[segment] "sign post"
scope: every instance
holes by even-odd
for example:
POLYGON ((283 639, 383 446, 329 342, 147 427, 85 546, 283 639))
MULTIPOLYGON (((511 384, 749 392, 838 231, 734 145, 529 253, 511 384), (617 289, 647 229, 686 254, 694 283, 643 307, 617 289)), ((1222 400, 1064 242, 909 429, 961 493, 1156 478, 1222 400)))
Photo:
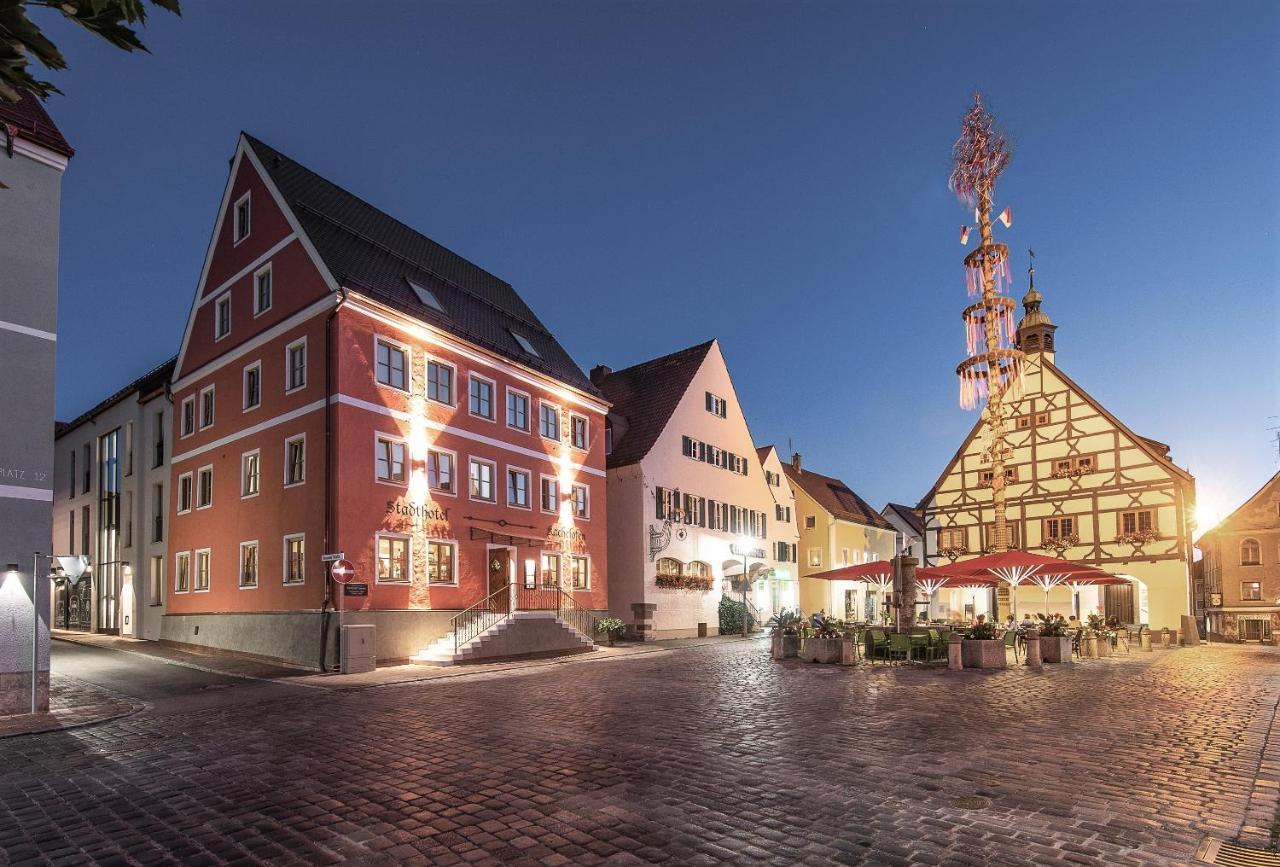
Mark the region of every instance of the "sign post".
POLYGON ((331 564, 329 569, 330 575, 335 583, 344 588, 337 593, 338 599, 339 628, 338 632, 340 645, 345 612, 345 585, 355 577, 355 571, 353 565, 343 557, 343 552, 335 554, 326 554, 322 556, 322 562, 327 562, 331 564))

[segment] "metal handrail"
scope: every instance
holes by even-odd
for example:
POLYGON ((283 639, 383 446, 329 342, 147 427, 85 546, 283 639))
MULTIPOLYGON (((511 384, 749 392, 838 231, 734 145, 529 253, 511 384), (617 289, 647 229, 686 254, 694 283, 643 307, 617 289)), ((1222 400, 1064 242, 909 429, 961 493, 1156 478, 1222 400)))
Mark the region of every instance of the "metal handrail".
POLYGON ((562 620, 581 633, 594 643, 597 626, 597 618, 587 609, 576 603, 571 594, 559 588, 558 615, 562 620))
POLYGON ((498 623, 510 616, 510 584, 490 594, 486 598, 451 618, 450 624, 454 639, 455 654, 465 644, 498 623))
POLYGON ((753 620, 756 627, 762 627, 764 623, 761 613, 755 604, 748 599, 746 604, 749 614, 753 620))

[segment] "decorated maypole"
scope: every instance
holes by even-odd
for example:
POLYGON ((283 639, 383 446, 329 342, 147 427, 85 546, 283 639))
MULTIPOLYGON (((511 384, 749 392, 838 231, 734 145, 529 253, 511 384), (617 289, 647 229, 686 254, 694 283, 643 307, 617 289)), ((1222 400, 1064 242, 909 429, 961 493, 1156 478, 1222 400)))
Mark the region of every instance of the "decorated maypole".
MULTIPOLYGON (((1012 149, 981 102, 981 95, 975 92, 973 105, 963 118, 961 135, 953 147, 953 166, 948 185, 964 204, 975 208, 974 216, 980 235, 979 246, 964 257, 968 295, 975 300, 963 311, 968 357, 957 366, 961 406, 969 410, 985 403, 988 437, 985 451, 989 454, 992 476, 994 538, 988 541, 991 550, 1001 552, 1008 550, 1010 540, 1006 518, 1005 449, 1005 395, 1019 396, 1024 354, 1014 347, 1014 300, 1004 294, 1011 284, 1007 245, 993 241, 992 212, 995 180, 1009 164, 1012 149)), ((1011 224, 1011 211, 1007 207, 996 217, 1007 229, 1011 224)), ((969 226, 961 227, 961 243, 967 245, 970 232, 969 226)))

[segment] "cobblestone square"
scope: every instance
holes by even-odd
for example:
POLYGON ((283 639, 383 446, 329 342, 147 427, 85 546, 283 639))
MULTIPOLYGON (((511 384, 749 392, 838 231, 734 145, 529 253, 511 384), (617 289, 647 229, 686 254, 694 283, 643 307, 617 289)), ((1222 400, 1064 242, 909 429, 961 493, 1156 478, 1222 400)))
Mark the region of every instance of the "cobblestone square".
POLYGON ((601 863, 1136 864, 1189 863, 1204 837, 1265 839, 1276 804, 1275 761, 1258 781, 1263 756, 1280 748, 1280 731, 1273 731, 1280 690, 1280 653, 1265 647, 1210 647, 1139 653, 1063 667, 984 674, 866 665, 850 668, 770 661, 765 642, 751 641, 345 692, 295 688, 288 697, 173 712, 147 710, 100 726, 0 740, 0 862, 69 864, 428 863, 584 864, 601 863))

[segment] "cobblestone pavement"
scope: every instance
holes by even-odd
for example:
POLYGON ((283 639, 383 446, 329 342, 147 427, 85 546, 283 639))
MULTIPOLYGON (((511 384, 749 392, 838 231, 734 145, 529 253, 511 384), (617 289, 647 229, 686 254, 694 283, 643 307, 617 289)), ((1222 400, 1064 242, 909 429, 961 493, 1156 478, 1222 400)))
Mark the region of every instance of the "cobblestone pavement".
POLYGON ((1241 830, 1280 695, 1280 652, 1256 648, 1192 648, 1092 661, 1038 675, 1022 670, 987 675, 881 666, 850 668, 770 662, 764 642, 741 642, 550 669, 540 668, 353 692, 298 690, 288 698, 185 713, 145 713, 86 729, 7 739, 0 749, 0 860, 122 864, 307 863, 625 863, 1135 864, 1188 862, 1205 834, 1229 838, 1241 830))
POLYGON ((76 678, 53 672, 50 681, 49 712, 0 717, 0 738, 76 727, 111 719, 131 713, 141 708, 140 704, 76 678))

